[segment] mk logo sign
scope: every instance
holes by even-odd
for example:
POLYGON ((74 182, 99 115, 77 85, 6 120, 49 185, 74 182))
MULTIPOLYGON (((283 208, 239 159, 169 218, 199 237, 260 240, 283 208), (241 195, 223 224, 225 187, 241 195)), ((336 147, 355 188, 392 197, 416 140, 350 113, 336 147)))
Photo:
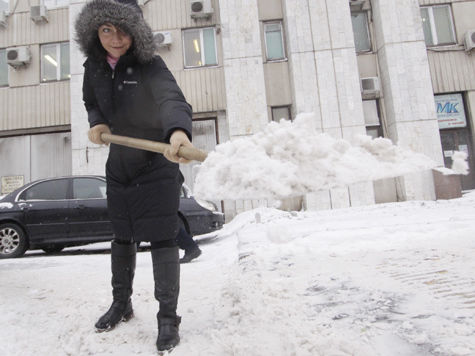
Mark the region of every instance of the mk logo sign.
POLYGON ((437 113, 445 113, 449 114, 454 113, 459 113, 457 107, 459 103, 446 102, 445 104, 439 103, 437 103, 437 113))

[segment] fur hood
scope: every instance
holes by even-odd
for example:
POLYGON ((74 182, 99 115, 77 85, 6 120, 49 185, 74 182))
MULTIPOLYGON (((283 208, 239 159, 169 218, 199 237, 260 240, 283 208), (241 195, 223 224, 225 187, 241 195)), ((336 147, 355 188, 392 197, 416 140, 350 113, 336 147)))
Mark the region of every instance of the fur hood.
POLYGON ((106 53, 99 40, 97 32, 99 27, 105 23, 111 23, 133 37, 133 43, 130 51, 140 63, 146 63, 151 61, 154 56, 156 46, 154 42, 152 30, 145 21, 141 10, 135 0, 94 0, 84 5, 75 22, 76 40, 79 45, 81 50, 86 57, 97 60, 105 59, 106 53))

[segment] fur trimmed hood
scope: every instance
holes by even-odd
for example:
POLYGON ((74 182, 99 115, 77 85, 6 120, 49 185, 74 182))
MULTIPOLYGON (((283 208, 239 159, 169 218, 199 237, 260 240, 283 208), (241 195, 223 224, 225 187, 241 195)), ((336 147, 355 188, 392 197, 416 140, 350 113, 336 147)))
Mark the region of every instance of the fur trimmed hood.
POLYGON ((146 63, 151 61, 155 54, 156 46, 154 42, 152 30, 145 21, 141 10, 135 0, 93 0, 84 6, 75 21, 76 40, 85 56, 97 60, 105 59, 106 53, 101 44, 97 34, 99 27, 105 23, 110 23, 119 28, 128 34, 133 37, 133 44, 130 50, 140 63, 146 63))

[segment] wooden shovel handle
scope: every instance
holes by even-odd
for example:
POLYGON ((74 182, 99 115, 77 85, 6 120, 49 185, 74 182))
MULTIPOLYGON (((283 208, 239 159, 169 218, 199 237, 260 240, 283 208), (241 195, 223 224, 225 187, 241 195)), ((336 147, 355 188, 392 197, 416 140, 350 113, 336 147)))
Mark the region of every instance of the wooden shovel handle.
MULTIPOLYGON (((101 138, 104 142, 116 144, 133 148, 135 148, 163 154, 170 145, 165 143, 148 140, 110 134, 102 133, 101 138)), ((185 147, 181 146, 178 152, 178 156, 184 158, 188 160, 193 160, 197 161, 202 162, 206 159, 207 153, 196 148, 192 147, 185 147)))

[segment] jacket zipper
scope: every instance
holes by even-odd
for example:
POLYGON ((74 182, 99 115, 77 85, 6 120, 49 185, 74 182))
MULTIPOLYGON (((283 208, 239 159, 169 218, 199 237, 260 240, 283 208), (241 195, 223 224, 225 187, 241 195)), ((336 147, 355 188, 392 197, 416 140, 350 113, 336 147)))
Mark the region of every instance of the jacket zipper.
MULTIPOLYGON (((112 70, 111 78, 112 82, 112 101, 115 103, 115 88, 114 86, 115 80, 114 81, 115 76, 115 68, 113 69, 112 70)), ((115 105, 114 103, 114 107, 115 105)))

